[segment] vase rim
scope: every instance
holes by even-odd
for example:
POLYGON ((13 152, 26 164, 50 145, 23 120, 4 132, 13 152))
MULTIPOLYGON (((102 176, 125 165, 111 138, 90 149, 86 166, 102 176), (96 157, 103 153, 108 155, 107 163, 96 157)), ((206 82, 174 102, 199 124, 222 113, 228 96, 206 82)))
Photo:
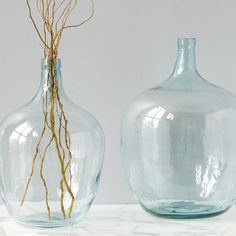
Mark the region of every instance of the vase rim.
POLYGON ((180 37, 179 39, 178 37, 178 46, 181 47, 195 47, 196 43, 196 38, 184 38, 180 37))

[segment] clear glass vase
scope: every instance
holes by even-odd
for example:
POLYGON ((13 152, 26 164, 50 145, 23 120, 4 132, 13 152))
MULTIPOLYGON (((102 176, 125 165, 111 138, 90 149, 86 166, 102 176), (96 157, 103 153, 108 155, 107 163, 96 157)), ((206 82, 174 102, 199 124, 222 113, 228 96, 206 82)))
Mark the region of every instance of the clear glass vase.
POLYGON ((236 96, 229 92, 204 80, 197 71, 195 63, 195 39, 181 38, 178 42, 178 52, 177 61, 173 72, 169 79, 165 81, 158 86, 139 95, 131 101, 127 108, 122 122, 121 141, 123 160, 130 186, 136 199, 147 212, 167 217, 186 218, 203 217, 217 214, 225 211, 233 204, 236 196, 236 182, 234 176, 236 166, 236 96))
POLYGON ((52 62, 46 59, 42 61, 42 77, 40 87, 35 97, 26 105, 9 115, 2 123, 0 129, 0 162, 1 184, 1 194, 10 215, 17 221, 21 223, 34 226, 49 227, 59 227, 74 224, 80 221, 86 214, 96 194, 97 190, 103 161, 104 151, 104 137, 103 132, 99 124, 89 113, 75 105, 66 95, 63 90, 60 71, 61 61, 58 59, 52 62))

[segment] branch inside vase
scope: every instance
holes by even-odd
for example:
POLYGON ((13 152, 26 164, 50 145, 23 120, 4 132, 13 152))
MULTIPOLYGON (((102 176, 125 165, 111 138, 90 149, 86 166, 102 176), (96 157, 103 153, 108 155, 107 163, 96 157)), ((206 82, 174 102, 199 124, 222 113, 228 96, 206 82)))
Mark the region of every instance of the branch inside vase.
POLYGON ((45 176, 43 171, 48 152, 50 148, 55 148, 58 161, 60 168, 60 172, 61 178, 58 184, 60 187, 60 198, 61 212, 64 219, 71 218, 75 199, 71 186, 72 180, 71 164, 73 157, 71 149, 71 139, 69 130, 67 117, 60 95, 58 88, 56 61, 63 33, 67 29, 80 27, 91 19, 94 14, 94 2, 91 0, 91 13, 86 19, 77 24, 67 24, 69 18, 78 5, 78 0, 63 0, 59 1, 55 0, 37 0, 35 5, 31 7, 30 0, 25 0, 29 11, 29 16, 38 36, 42 43, 44 48, 44 58, 48 60, 49 64, 49 71, 47 79, 50 86, 44 94, 42 109, 43 119, 43 124, 42 129, 35 147, 35 152, 32 161, 31 170, 27 181, 25 187, 21 202, 21 206, 23 206, 35 171, 35 166, 39 157, 40 159, 40 172, 39 174, 45 190, 45 202, 49 220, 51 217, 51 210, 49 202, 49 196, 50 194, 45 176), (65 194, 69 194, 70 199, 70 203, 67 214, 64 204, 65 194), (33 10, 38 11, 41 28, 39 27, 33 14, 33 10), (46 134, 49 132, 49 139, 46 134))

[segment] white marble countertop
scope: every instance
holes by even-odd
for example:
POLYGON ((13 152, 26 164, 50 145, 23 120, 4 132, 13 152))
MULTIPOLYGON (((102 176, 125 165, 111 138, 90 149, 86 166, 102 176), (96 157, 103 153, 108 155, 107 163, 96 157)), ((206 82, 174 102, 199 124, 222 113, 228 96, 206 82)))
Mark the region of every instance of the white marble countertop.
POLYGON ((177 220, 155 217, 148 214, 137 205, 94 205, 91 209, 85 220, 76 226, 64 228, 52 229, 31 228, 19 225, 10 218, 2 206, 0 208, 0 236, 78 236, 87 236, 91 235, 100 236, 126 236, 130 235, 145 236, 223 236, 236 236, 236 206, 227 211, 225 214, 210 218, 187 220, 177 220))

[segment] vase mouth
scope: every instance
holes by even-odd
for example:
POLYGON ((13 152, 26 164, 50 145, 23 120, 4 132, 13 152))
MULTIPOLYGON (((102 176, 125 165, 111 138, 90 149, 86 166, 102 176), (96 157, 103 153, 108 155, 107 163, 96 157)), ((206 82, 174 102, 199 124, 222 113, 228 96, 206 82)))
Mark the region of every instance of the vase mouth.
POLYGON ((178 47, 181 48, 191 48, 195 47, 196 43, 196 38, 178 38, 178 47))
MULTIPOLYGON (((48 59, 44 59, 46 58, 42 59, 41 60, 41 67, 43 70, 46 69, 50 69, 51 63, 52 65, 52 60, 48 59)), ((61 59, 57 58, 59 59, 54 59, 53 61, 55 70, 56 69, 60 69, 61 67, 61 59)))

